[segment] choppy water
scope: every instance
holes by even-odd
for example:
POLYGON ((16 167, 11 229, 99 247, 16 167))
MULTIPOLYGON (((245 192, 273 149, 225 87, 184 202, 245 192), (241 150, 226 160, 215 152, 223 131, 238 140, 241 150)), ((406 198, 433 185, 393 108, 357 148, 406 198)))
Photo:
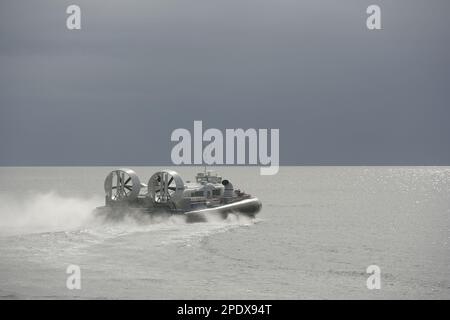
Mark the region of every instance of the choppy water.
MULTIPOLYGON (((103 180, 110 168, 101 167, 81 168, 0 168, 0 298, 149 298, 154 299, 187 298, 251 298, 262 299, 335 298, 339 299, 372 298, 380 299, 393 298, 450 298, 450 167, 282 167, 277 176, 260 176, 258 168, 226 167, 218 168, 219 172, 244 190, 259 197, 263 203, 263 209, 255 221, 232 216, 224 222, 212 217, 208 223, 188 224, 180 217, 137 220, 131 217, 121 222, 106 222, 92 216, 91 209, 103 203, 103 180), (66 289, 66 267, 71 264, 80 265, 82 275, 82 290, 66 289), (381 267, 382 286, 380 290, 367 290, 365 269, 372 263, 381 267)), ((144 182, 160 167, 136 167, 136 171, 144 182)), ((187 180, 193 178, 197 168, 175 168, 187 180)))

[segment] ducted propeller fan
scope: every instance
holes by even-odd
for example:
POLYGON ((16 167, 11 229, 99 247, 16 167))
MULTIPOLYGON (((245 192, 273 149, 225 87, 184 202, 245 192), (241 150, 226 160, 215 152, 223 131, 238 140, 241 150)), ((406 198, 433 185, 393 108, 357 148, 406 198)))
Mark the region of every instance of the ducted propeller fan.
POLYGON ((137 175, 133 170, 129 169, 119 169, 113 171, 109 173, 105 180, 104 187, 107 198, 112 201, 116 202, 128 200, 129 201, 136 199, 138 196, 140 191, 141 185, 140 181, 137 175))
POLYGON ((148 190, 149 196, 154 202, 159 203, 176 202, 182 198, 184 187, 184 183, 182 179, 177 172, 170 170, 164 170, 154 174, 150 179, 148 183, 148 190))

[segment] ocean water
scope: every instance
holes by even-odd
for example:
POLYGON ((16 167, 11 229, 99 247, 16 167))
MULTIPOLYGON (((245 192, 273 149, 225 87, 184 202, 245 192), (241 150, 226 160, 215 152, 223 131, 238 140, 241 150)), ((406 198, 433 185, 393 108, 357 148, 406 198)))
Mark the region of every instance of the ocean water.
MULTIPOLYGON (((278 175, 261 177, 257 167, 217 167, 218 172, 243 190, 260 198, 264 207, 255 220, 231 215, 226 221, 211 217, 207 223, 188 224, 182 217, 155 218, 130 216, 121 221, 106 221, 92 215, 92 209, 103 204, 103 182, 111 167, 46 167, 18 168, 2 167, 0 174, 0 299, 132 298, 145 299, 413 299, 450 299, 450 167, 281 167, 278 175), (81 290, 69 290, 66 286, 68 265, 78 265, 81 269, 81 290), (374 264, 381 268, 381 289, 368 290, 366 267, 374 264)), ((144 184, 159 167, 134 167, 144 184)), ((192 179, 199 167, 175 168, 186 181, 192 179)))

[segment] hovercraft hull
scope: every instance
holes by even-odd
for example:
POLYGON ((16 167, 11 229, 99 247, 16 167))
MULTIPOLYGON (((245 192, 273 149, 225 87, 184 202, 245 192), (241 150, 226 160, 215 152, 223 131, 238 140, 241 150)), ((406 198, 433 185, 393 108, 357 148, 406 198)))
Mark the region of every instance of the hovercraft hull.
POLYGON ((256 198, 250 198, 219 206, 215 207, 202 209, 198 210, 189 211, 184 213, 188 218, 188 220, 193 222, 198 221, 205 221, 208 215, 219 214, 225 219, 230 213, 234 213, 247 216, 253 218, 261 209, 262 205, 260 201, 256 198))
POLYGON ((258 198, 249 198, 222 205, 186 211, 172 210, 168 208, 164 209, 163 207, 141 207, 119 206, 104 206, 96 208, 95 212, 109 220, 119 220, 128 214, 134 212, 140 212, 144 214, 159 216, 160 215, 184 215, 189 223, 198 222, 203 222, 207 221, 208 216, 219 216, 226 220, 228 214, 233 213, 238 215, 242 215, 253 218, 261 209, 262 205, 258 198))

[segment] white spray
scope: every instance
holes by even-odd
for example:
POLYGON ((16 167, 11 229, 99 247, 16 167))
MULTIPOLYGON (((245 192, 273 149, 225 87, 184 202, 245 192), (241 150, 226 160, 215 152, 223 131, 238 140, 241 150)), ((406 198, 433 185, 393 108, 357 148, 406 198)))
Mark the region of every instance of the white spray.
POLYGON ((19 199, 17 196, 0 195, 0 235, 4 235, 20 233, 30 233, 69 230, 81 227, 87 223, 93 218, 92 211, 95 207, 101 205, 102 199, 96 198, 86 198, 64 197, 54 192, 39 194, 27 194, 19 199))

